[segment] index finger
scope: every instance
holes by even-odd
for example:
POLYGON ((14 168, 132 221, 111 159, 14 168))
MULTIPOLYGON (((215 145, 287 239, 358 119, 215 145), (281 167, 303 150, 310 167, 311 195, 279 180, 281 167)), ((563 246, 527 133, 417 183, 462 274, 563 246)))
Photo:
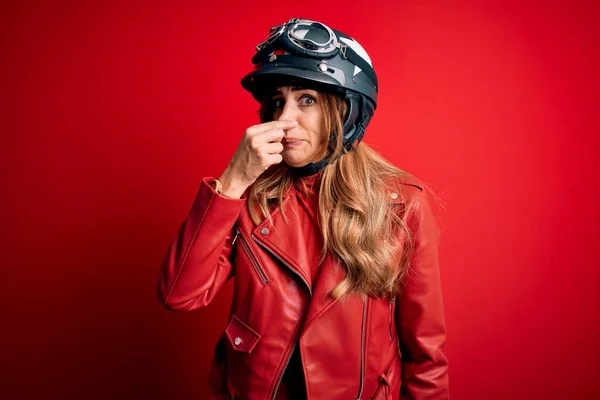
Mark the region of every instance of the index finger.
POLYGON ((260 124, 255 126, 256 132, 263 132, 273 128, 288 129, 295 127, 298 124, 297 121, 283 120, 280 120, 276 121, 272 121, 260 124))

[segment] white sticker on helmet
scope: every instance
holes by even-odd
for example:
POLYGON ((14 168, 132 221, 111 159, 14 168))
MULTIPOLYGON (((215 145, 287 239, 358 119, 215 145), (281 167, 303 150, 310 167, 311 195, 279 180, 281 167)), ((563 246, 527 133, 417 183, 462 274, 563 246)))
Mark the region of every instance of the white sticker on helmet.
MULTIPOLYGON (((361 45, 357 42, 352 39, 344 37, 341 37, 340 40, 347 44, 350 47, 362 58, 372 67, 372 63, 370 58, 367 53, 361 45)), ((356 74, 357 73, 355 69, 355 76, 356 74)), ((360 73, 360 68, 359 71, 360 73)))

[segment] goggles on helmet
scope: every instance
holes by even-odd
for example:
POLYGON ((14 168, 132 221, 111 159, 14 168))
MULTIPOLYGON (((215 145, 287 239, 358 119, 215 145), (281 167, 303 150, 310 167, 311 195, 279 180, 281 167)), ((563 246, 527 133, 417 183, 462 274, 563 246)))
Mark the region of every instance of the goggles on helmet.
POLYGON ((340 50, 345 55, 346 46, 341 44, 332 29, 325 25, 319 22, 306 19, 296 18, 292 18, 287 22, 270 29, 267 39, 256 46, 257 51, 261 51, 282 37, 286 37, 292 45, 309 53, 320 56, 328 56, 336 54, 336 50, 340 50))

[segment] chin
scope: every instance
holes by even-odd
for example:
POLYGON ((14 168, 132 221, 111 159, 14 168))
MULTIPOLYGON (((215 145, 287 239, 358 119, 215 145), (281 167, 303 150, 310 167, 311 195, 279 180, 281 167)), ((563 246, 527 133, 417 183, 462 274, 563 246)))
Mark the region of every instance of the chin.
POLYGON ((286 162, 286 164, 290 167, 292 167, 297 168, 302 167, 308 164, 308 162, 298 163, 294 163, 286 162))
POLYGON ((303 159, 304 160, 292 159, 284 159, 284 161, 289 167, 293 167, 297 168, 298 167, 302 167, 308 164, 309 163, 307 160, 303 159))

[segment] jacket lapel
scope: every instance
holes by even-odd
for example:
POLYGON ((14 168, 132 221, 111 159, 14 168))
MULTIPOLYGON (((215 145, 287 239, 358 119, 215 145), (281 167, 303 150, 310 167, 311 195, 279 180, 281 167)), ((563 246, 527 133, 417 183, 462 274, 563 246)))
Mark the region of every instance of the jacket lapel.
POLYGON ((328 253, 322 265, 314 287, 313 293, 304 321, 304 331, 309 328, 312 322, 330 308, 336 302, 329 293, 334 287, 338 285, 347 273, 342 269, 337 261, 335 261, 332 255, 328 253))
POLYGON ((277 260, 299 277, 305 284, 310 293, 312 291, 313 281, 312 283, 309 260, 305 252, 304 237, 304 231, 302 226, 295 211, 298 205, 296 197, 287 195, 284 199, 284 205, 286 210, 287 224, 284 220, 279 207, 272 212, 272 225, 267 218, 253 229, 253 235, 256 241, 277 260))

